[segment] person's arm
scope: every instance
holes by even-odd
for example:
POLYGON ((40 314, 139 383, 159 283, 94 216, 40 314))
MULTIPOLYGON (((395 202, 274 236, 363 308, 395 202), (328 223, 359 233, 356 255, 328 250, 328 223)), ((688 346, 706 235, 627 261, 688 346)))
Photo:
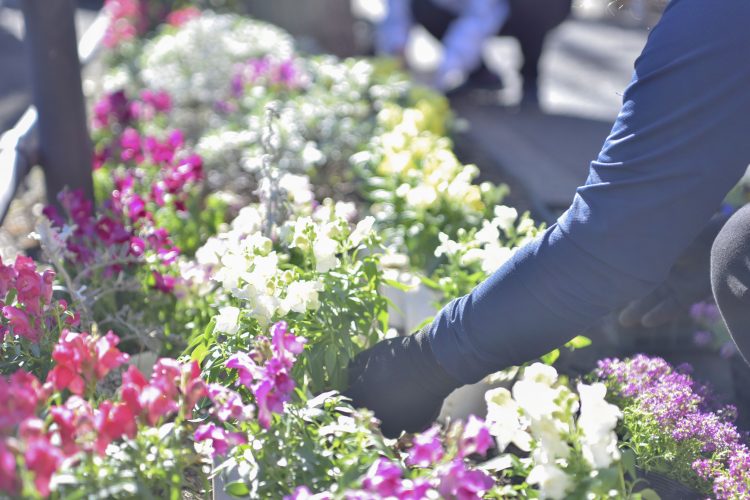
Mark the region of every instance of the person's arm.
POLYGON ((411 13, 410 0, 388 0, 386 17, 378 24, 375 34, 375 43, 377 53, 383 55, 402 56, 405 50, 408 41, 409 33, 413 23, 411 13))
POLYGON ((431 345, 439 364, 462 382, 472 382, 497 369, 527 361, 558 346, 605 315, 661 283, 675 259, 699 233, 750 163, 750 65, 746 63, 750 36, 741 26, 750 14, 750 3, 729 0, 707 3, 696 0, 678 0, 671 3, 635 65, 634 79, 624 94, 622 110, 597 160, 592 163, 586 185, 578 189, 570 209, 541 237, 529 245, 470 294, 446 306, 431 329, 431 345))
POLYGON ((450 85, 450 81, 467 75, 481 63, 484 42, 490 38, 497 35, 509 16, 510 10, 509 0, 469 0, 464 11, 460 15, 451 25, 441 41, 444 49, 443 58, 436 75, 437 86, 445 87, 450 85))
MULTIPOLYGON (((747 62, 750 33, 744 26, 750 15, 750 3, 736 0, 672 0, 636 63, 634 79, 624 94, 622 110, 597 160, 592 163, 587 183, 579 189, 569 210, 539 238, 528 245, 471 293, 447 305, 429 328, 427 347, 418 351, 425 357, 433 356, 444 383, 442 392, 432 388, 431 393, 447 395, 456 385, 475 382, 489 373, 536 358, 568 340, 610 312, 656 287, 668 273, 670 266, 699 233, 750 163, 750 66, 747 62)), ((354 402, 371 408, 378 416, 388 407, 387 391, 422 391, 422 381, 431 374, 415 372, 404 382, 386 380, 391 367, 373 362, 371 369, 355 373, 355 394, 367 394, 354 402)), ((399 348, 389 350, 392 365, 403 365, 399 348)))

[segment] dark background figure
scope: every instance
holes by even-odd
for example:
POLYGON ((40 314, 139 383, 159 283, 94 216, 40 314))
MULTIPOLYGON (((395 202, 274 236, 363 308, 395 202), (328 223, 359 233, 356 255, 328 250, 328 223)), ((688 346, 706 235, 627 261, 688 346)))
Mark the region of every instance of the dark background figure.
POLYGON ((493 36, 510 36, 518 39, 523 57, 523 62, 520 72, 523 79, 523 103, 538 104, 539 64, 547 35, 567 18, 571 11, 572 0, 416 0, 389 0, 389 10, 401 10, 400 19, 394 19, 390 12, 381 26, 379 46, 382 52, 398 53, 403 51, 405 42, 404 35, 396 32, 402 28, 389 25, 405 24, 404 17, 410 13, 412 23, 422 25, 432 36, 446 44, 446 58, 454 52, 465 55, 465 60, 448 65, 444 62, 438 72, 435 86, 442 90, 456 92, 468 89, 483 89, 494 90, 503 87, 500 78, 486 67, 481 57, 482 43, 493 36), (465 70, 464 82, 456 88, 457 76, 448 74, 452 70, 465 70), (463 24, 463 40, 457 42, 458 24, 463 24), (464 44, 461 50, 451 51, 449 45, 464 44), (474 33, 470 40, 466 39, 473 26, 474 33), (474 54, 480 55, 476 61, 474 54), (389 40, 381 39, 390 36, 389 40))

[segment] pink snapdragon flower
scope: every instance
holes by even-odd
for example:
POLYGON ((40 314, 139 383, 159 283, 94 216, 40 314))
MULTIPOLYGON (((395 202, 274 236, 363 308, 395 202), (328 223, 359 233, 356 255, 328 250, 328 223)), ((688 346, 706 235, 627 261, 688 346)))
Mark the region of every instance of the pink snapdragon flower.
POLYGON ((200 426, 195 430, 194 438, 196 442, 200 442, 210 440, 212 448, 212 456, 226 455, 230 448, 247 442, 246 437, 240 433, 230 432, 222 428, 217 426, 213 423, 208 423, 200 426))
POLYGON ((440 482, 438 489, 441 496, 445 498, 452 498, 458 500, 477 500, 481 499, 483 494, 494 486, 494 481, 491 476, 484 472, 479 470, 469 470, 462 459, 458 458, 444 466, 439 470, 440 482))
POLYGON ((376 494, 381 498, 390 497, 397 497, 401 491, 402 475, 402 470, 398 465, 387 459, 380 457, 371 466, 362 481, 362 489, 368 492, 376 494))
POLYGON ((295 386, 291 371, 297 356, 304 348, 305 339, 294 335, 288 331, 287 323, 279 322, 272 327, 271 356, 265 359, 261 354, 269 349, 258 348, 250 354, 239 352, 229 358, 226 364, 227 368, 237 369, 239 377, 239 383, 251 390, 255 398, 258 409, 258 421, 265 428, 269 428, 273 413, 283 413, 283 406, 290 398, 295 386))
POLYGON ((104 401, 99 406, 95 413, 94 424, 96 431, 96 438, 95 449, 97 453, 103 456, 108 445, 113 441, 126 437, 131 438, 135 437, 137 431, 136 418, 129 406, 125 403, 118 403, 114 404, 109 401, 104 401))
POLYGON ((120 339, 111 331, 101 337, 93 337, 86 333, 75 333, 63 329, 60 340, 53 350, 52 357, 57 364, 50 372, 47 379, 57 391, 68 389, 76 395, 82 395, 90 385, 95 383, 103 378, 112 370, 120 366, 128 361, 129 356, 119 351, 116 347, 120 339))
POLYGON ((485 422, 473 415, 470 415, 464 427, 462 436, 459 442, 459 457, 465 457, 474 454, 478 454, 484 456, 493 443, 493 439, 485 422))
POLYGON ((13 306, 6 306, 2 308, 3 316, 8 320, 12 333, 33 342, 38 342, 41 337, 41 331, 32 322, 27 314, 22 310, 13 306))
POLYGON ((429 467, 435 464, 442 459, 444 452, 442 442, 439 435, 440 429, 438 426, 434 426, 426 431, 414 437, 412 447, 409 451, 407 460, 406 461, 407 465, 418 467, 429 467))
POLYGON ((55 430, 60 442, 61 449, 66 456, 71 456, 78 452, 82 445, 85 450, 91 448, 85 443, 79 443, 79 437, 89 435, 94 431, 94 413, 92 407, 88 402, 77 396, 71 396, 63 405, 50 407, 50 413, 55 424, 55 430))
POLYGON ((9 450, 7 444, 2 440, 0 440, 0 493, 5 493, 12 497, 17 495, 20 485, 17 473, 15 455, 9 450))
POLYGON ((38 438, 28 442, 24 458, 27 469, 34 474, 34 483, 39 493, 44 497, 50 496, 50 482, 53 475, 60 467, 65 457, 60 449, 56 447, 46 438, 38 438))
POLYGON ((254 407, 251 405, 245 405, 240 394, 219 384, 210 384, 208 387, 208 396, 214 405, 212 409, 212 414, 216 416, 220 421, 225 422, 232 420, 237 421, 250 421, 253 417, 254 407))
POLYGON ((22 370, 18 370, 8 378, 0 376, 0 435, 12 433, 15 428, 25 420, 34 416, 41 402, 45 397, 45 391, 38 379, 34 376, 22 370))

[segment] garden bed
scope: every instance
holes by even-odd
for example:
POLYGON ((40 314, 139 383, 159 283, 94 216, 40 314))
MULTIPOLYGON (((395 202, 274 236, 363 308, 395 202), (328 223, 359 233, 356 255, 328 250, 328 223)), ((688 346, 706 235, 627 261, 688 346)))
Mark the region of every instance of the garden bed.
MULTIPOLYGON (((447 419, 417 435, 386 439, 369 411, 352 408, 339 392, 347 387, 347 367, 356 354, 388 336, 407 332, 430 316, 431 307, 467 293, 543 229, 526 214, 502 203, 508 188, 478 180, 478 168, 458 161, 448 136, 453 118, 444 98, 415 84, 391 62, 301 55, 291 37, 278 28, 240 16, 188 8, 146 13, 143 2, 108 1, 113 19, 101 88, 91 97, 96 201, 72 190, 58 194, 62 212, 47 206, 35 232, 43 251, 42 263, 21 256, 0 266, 3 303, 0 397, 0 492, 8 496, 67 498, 171 498, 209 496, 214 483, 233 496, 259 498, 657 498, 636 469, 665 474, 691 489, 720 498, 741 498, 749 486, 750 451, 732 422, 736 411, 713 400, 708 390, 659 358, 606 359, 573 377, 557 374, 554 352, 539 362, 493 375, 479 394, 480 405, 466 419, 447 419), (423 296, 422 300, 403 299, 400 332, 393 327, 398 313, 385 296, 423 296)), ((579 336, 567 346, 579 350, 591 342, 579 336)))

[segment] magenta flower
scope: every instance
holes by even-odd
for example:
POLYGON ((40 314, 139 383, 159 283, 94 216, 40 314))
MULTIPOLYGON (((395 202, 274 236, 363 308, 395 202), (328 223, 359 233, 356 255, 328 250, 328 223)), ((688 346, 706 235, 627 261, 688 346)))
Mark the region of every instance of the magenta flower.
POLYGON ((226 363, 225 367, 232 369, 237 369, 239 377, 239 382, 246 387, 251 388, 256 376, 260 374, 260 369, 249 355, 242 352, 238 352, 231 356, 226 363))
POLYGON ((254 409, 252 405, 245 405, 240 394, 225 387, 219 384, 210 384, 208 387, 208 396, 213 403, 212 414, 216 416, 220 421, 225 422, 230 420, 243 421, 247 421, 252 419, 254 409))
POLYGON ((491 476, 479 470, 468 470, 462 459, 457 459, 449 464, 447 464, 439 471, 440 477, 440 483, 438 489, 441 496, 445 498, 454 498, 457 500, 468 500, 481 499, 484 493, 494 486, 494 481, 491 476))
POLYGON ((459 442, 459 456, 464 457, 477 453, 478 454, 484 456, 493 443, 492 437, 484 421, 473 415, 470 415, 463 430, 463 434, 459 442))
POLYGON ((2 310, 4 317, 8 320, 13 333, 14 334, 27 339, 33 342, 38 342, 41 337, 41 332, 34 326, 32 324, 27 314, 22 310, 13 306, 5 306, 2 310))
POLYGON ((96 434, 95 451, 101 455, 104 455, 107 447, 111 442, 125 437, 132 438, 136 435, 137 430, 136 417, 127 404, 123 403, 114 404, 109 401, 104 401, 99 406, 95 414, 94 421, 94 426, 96 430, 96 434))
POLYGON ((379 458, 371 466, 362 481, 362 487, 365 491, 376 494, 382 498, 393 496, 397 496, 401 490, 402 470, 398 465, 385 458, 379 458))
POLYGON ((20 484, 17 474, 16 463, 16 459, 13 453, 9 450, 4 441, 0 441, 0 492, 4 493, 11 497, 15 497, 17 495, 20 484))
POLYGON ((122 161, 139 163, 143 161, 143 153, 141 141, 141 137, 138 131, 128 126, 122 133, 119 144, 121 151, 120 156, 122 161))
POLYGON ((195 430, 194 438, 196 442, 200 442, 210 440, 212 448, 212 456, 223 455, 227 454, 231 447, 247 442, 246 437, 239 433, 230 432, 217 426, 213 423, 208 423, 200 426, 195 430))
POLYGON ((437 463, 444 456, 444 449, 439 434, 440 430, 438 426, 434 426, 426 431, 414 437, 412 447, 409 451, 408 457, 406 461, 407 465, 418 467, 429 467, 437 463))
POLYGON ((60 341, 55 345, 52 356, 57 365, 49 372, 47 379, 57 391, 68 389, 76 395, 82 395, 88 386, 95 383, 103 378, 112 370, 120 366, 128 361, 129 356, 116 349, 120 339, 110 331, 103 337, 93 337, 86 333, 75 333, 64 330, 61 335, 60 341))
POLYGON ((20 369, 8 378, 0 376, 0 434, 9 434, 24 421, 34 416, 39 405, 44 398, 43 387, 37 378, 20 369))
POLYGON ((59 469, 64 459, 63 453, 46 438, 39 438, 27 443, 27 448, 25 454, 25 462, 27 469, 34 474, 34 483, 39 493, 44 497, 50 496, 50 482, 53 475, 59 469))

